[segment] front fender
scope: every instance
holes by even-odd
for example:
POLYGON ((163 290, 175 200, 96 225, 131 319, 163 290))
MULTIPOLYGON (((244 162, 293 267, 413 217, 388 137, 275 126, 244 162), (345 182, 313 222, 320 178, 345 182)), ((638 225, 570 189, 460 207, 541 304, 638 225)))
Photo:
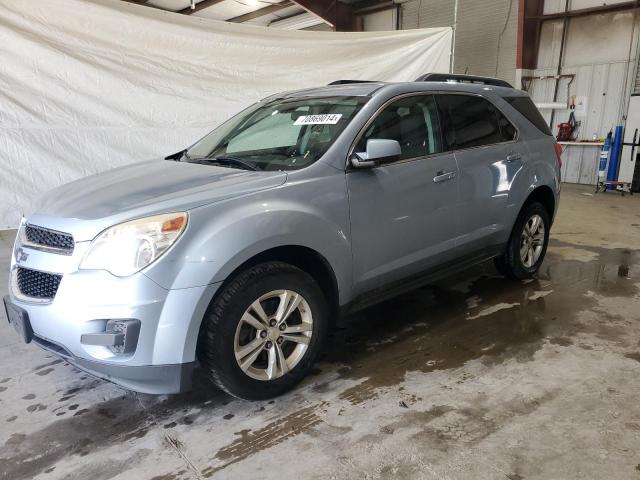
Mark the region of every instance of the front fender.
POLYGON ((198 208, 190 212, 189 226, 183 237, 169 255, 144 273, 166 289, 188 288, 222 282, 237 268, 252 257, 272 248, 293 245, 310 248, 324 257, 333 268, 341 297, 350 295, 351 285, 351 247, 348 229, 348 205, 345 198, 343 205, 344 213, 324 206, 321 210, 307 204, 302 204, 266 195, 258 195, 249 202, 246 198, 198 208))

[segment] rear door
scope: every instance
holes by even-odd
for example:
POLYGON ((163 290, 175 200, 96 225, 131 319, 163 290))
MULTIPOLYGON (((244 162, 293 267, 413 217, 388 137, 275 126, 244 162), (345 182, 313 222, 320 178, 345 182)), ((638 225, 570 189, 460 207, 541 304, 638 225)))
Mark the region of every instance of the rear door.
POLYGON ((456 205, 458 197, 458 171, 454 155, 450 152, 444 152, 436 103, 432 95, 412 94, 393 101, 377 115, 365 129, 355 147, 355 152, 365 151, 368 139, 393 139, 400 143, 402 154, 397 161, 368 169, 351 169, 347 176, 352 230, 354 282, 356 293, 361 293, 404 278, 450 260, 456 236, 456 205))
POLYGON ((510 218, 505 211, 508 206, 508 199, 511 182, 522 165, 528 151, 523 143, 518 141, 517 130, 507 118, 490 101, 478 95, 466 94, 438 94, 437 99, 443 124, 443 136, 447 148, 454 151, 460 173, 458 185, 460 194, 460 199, 457 217, 459 219, 457 245, 469 254, 504 243, 504 235, 511 226, 505 219, 510 218))

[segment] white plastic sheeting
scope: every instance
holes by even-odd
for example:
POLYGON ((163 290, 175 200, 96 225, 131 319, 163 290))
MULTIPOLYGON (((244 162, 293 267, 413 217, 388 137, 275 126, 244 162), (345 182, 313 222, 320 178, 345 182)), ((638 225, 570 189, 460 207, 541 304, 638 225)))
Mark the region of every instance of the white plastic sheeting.
POLYGON ((450 28, 387 32, 348 33, 284 31, 195 18, 113 0, 0 0, 0 228, 15 227, 35 195, 63 183, 120 165, 170 154, 187 146, 245 106, 278 91, 322 85, 339 78, 408 81, 426 72, 448 72, 451 37, 450 28))

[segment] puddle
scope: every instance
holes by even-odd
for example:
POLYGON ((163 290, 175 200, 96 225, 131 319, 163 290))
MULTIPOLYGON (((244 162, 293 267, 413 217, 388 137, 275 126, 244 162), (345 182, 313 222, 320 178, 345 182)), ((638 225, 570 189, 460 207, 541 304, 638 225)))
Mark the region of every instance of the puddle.
POLYGON ((587 325, 576 317, 578 313, 590 309, 598 309, 596 296, 617 297, 631 297, 638 294, 636 283, 640 281, 640 270, 637 265, 638 253, 623 249, 614 250, 580 247, 588 253, 579 259, 567 260, 563 249, 559 255, 553 247, 567 248, 560 242, 554 242, 537 279, 526 282, 511 281, 497 276, 491 265, 483 265, 432 286, 425 287, 359 313, 346 320, 343 330, 336 335, 323 358, 326 362, 344 364, 341 377, 364 380, 357 385, 342 392, 339 396, 355 405, 377 397, 383 389, 399 384, 408 372, 425 372, 462 367, 469 360, 480 359, 487 365, 512 359, 529 362, 546 341, 559 346, 569 346, 577 334, 593 334, 605 340, 625 339, 624 320, 605 311, 600 312, 602 321, 587 325), (585 256, 594 259, 585 262, 585 256))

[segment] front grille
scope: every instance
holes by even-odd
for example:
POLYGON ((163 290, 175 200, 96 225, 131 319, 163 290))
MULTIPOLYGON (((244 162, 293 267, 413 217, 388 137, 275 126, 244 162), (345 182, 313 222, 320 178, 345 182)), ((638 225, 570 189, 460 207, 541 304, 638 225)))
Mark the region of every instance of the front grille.
POLYGON ((25 296, 40 299, 54 299, 63 275, 47 273, 29 269, 18 267, 16 276, 17 286, 20 292, 25 296))
POLYGON ((73 251, 74 245, 73 236, 69 234, 50 230, 45 228, 27 224, 25 227, 25 236, 28 241, 33 244, 51 248, 63 250, 69 253, 73 251))

